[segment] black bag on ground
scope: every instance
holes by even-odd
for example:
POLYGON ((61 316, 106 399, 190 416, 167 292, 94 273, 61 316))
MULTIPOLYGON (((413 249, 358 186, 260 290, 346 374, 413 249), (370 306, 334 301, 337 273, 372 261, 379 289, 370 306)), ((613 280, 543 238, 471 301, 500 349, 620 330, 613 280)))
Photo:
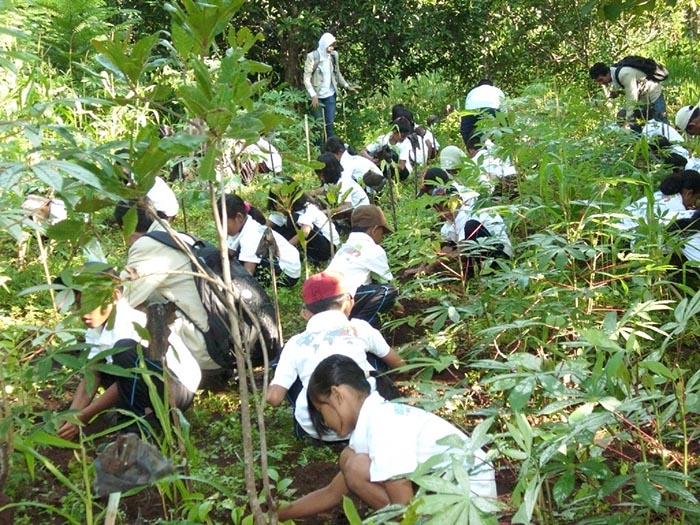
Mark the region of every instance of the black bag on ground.
MULTIPOLYGON (((235 368, 235 358, 228 314, 222 290, 202 277, 194 276, 195 283, 204 308, 208 315, 209 331, 203 333, 208 354, 219 366, 229 369, 235 368)), ((229 258, 231 283, 236 300, 244 303, 255 316, 260 326, 268 356, 271 360, 278 354, 280 347, 275 311, 272 303, 264 289, 235 258, 229 258)), ((191 252, 210 276, 223 280, 220 249, 210 243, 187 235, 193 239, 194 244, 189 246, 191 252)), ((253 341, 253 349, 250 356, 252 364, 257 367, 264 363, 263 349, 253 322, 244 311, 239 319, 243 346, 247 349, 253 341)), ((179 245, 166 231, 153 231, 145 235, 171 248, 181 250, 179 245)), ((192 268, 195 273, 200 272, 193 262, 192 268)))
POLYGON ((663 82, 668 78, 669 74, 667 69, 653 59, 634 55, 627 56, 613 65, 616 69, 616 80, 619 85, 619 70, 623 67, 630 67, 641 71, 645 74, 647 79, 657 82, 663 82))

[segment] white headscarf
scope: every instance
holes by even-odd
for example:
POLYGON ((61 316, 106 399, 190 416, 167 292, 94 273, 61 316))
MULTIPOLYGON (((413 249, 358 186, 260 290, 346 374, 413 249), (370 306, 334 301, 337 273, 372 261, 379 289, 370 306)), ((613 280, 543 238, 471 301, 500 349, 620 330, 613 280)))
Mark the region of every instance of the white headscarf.
POLYGON ((324 33, 321 37, 319 41, 319 45, 318 49, 321 59, 326 59, 330 56, 327 51, 327 48, 332 45, 336 42, 336 38, 330 33, 324 33))

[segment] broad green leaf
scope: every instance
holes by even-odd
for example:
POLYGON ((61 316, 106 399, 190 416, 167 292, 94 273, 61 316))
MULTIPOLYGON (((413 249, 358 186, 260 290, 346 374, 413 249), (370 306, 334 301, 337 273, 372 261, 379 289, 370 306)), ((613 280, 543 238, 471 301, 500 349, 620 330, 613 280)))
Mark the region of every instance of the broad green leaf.
POLYGON ((642 502, 653 510, 658 511, 661 509, 662 495, 660 491, 650 482, 644 478, 644 475, 637 475, 635 478, 635 488, 642 502))
POLYGON ((535 377, 525 377, 516 383, 515 387, 510 392, 508 398, 509 403, 513 411, 518 412, 522 410, 527 404, 533 393, 537 383, 535 377))
POLYGON ((541 482, 537 476, 535 476, 528 482, 522 502, 513 516, 511 522, 515 524, 521 524, 525 525, 530 523, 532 519, 532 515, 535 507, 541 486, 541 482))
POLYGON ((556 503, 561 506, 568 498, 573 490, 575 479, 574 472, 571 470, 567 470, 555 483, 552 490, 553 497, 556 503))
POLYGON ((74 442, 63 439, 54 434, 49 433, 44 430, 37 430, 31 434, 31 440, 33 444, 72 449, 79 449, 81 444, 74 442))
POLYGON ((46 232, 48 237, 55 240, 65 240, 76 241, 85 230, 86 225, 84 221, 73 219, 66 219, 49 227, 46 232))
POLYGON ((356 508, 352 500, 348 496, 343 496, 343 507, 344 513, 350 525, 362 525, 362 521, 356 508))
POLYGON ((676 380, 675 374, 664 365, 657 361, 643 361, 640 365, 651 371, 667 379, 672 380, 676 380))

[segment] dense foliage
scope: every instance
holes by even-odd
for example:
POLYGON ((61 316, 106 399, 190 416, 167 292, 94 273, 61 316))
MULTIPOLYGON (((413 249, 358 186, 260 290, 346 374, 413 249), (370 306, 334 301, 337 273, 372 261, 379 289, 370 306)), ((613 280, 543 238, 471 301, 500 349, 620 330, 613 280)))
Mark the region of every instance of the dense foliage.
MULTIPOLYGON (((298 89, 301 60, 325 29, 338 35, 346 76, 364 85, 360 97, 348 99, 338 115, 338 129, 356 145, 364 144, 386 127, 390 106, 399 101, 415 109, 419 121, 439 113, 434 130, 441 144, 459 144, 458 113, 443 114, 447 104, 460 106, 464 88, 482 76, 492 76, 511 96, 504 119, 488 123, 493 139, 518 168, 517 188, 484 205, 496 207, 506 220, 516 249, 514 258, 466 280, 456 276, 423 277, 402 283, 402 302, 420 307, 387 321, 386 330, 414 333, 400 351, 409 362, 407 389, 416 401, 471 429, 476 446, 487 445, 495 464, 512 475, 512 488, 499 510, 483 516, 435 476, 418 473, 414 481, 430 494, 416 501, 404 523, 417 523, 422 512, 443 523, 493 523, 501 514, 514 523, 692 523, 698 521, 696 437, 700 410, 700 374, 696 373, 700 298, 692 272, 673 274, 668 266, 673 240, 652 217, 635 239, 615 227, 615 213, 652 190, 667 171, 639 139, 611 125, 613 109, 584 79, 588 63, 633 52, 652 54, 668 65, 667 99, 671 108, 700 99, 694 35, 698 17, 693 2, 483 2, 284 2, 135 2, 27 0, 2 13, 1 150, 0 379, 2 444, 14 450, 6 491, 18 506, 17 524, 38 520, 27 507, 67 523, 101 522, 103 509, 92 501, 90 460, 103 433, 83 436, 77 445, 54 437, 71 375, 80 373, 86 363, 75 352, 80 333, 74 318, 58 308, 52 277, 101 250, 116 267, 124 264, 124 241, 106 219, 115 200, 143 195, 157 173, 206 146, 195 180, 175 184, 187 212, 176 226, 215 241, 208 192, 225 139, 270 135, 284 154, 286 173, 311 186, 301 114, 307 99, 298 89), (20 206, 25 193, 52 193, 67 201, 68 219, 48 229, 34 227, 20 206), (138 186, 124 187, 114 152, 126 147, 138 186), (59 468, 49 452, 56 449, 75 450, 75 458, 59 468), (38 502, 33 482, 61 497, 38 502), (201 119, 205 134, 192 133, 187 119, 201 119), (175 126, 175 136, 159 137, 163 122, 175 126), (29 240, 26 260, 20 260, 16 243, 29 240)), ((286 413, 265 412, 270 440, 263 429, 247 441, 238 394, 202 395, 186 420, 167 428, 161 446, 166 453, 186 459, 191 470, 159 485, 165 523, 243 522, 252 511, 261 524, 263 511, 244 480, 244 465, 259 480, 271 479, 274 496, 285 500, 295 465, 333 456, 294 441, 286 413), (215 456, 245 460, 213 462, 215 456)), ((416 195, 412 180, 380 203, 395 213, 400 227, 385 243, 396 271, 434 257, 436 217, 416 195)), ((297 289, 278 297, 287 336, 299 330, 297 289)), ((242 192, 262 206, 270 179, 262 178, 242 192)), ((471 184, 478 174, 465 168, 458 179, 471 184)), ((265 489, 259 499, 274 508, 265 489)), ((348 502, 348 519, 359 523, 348 502)))

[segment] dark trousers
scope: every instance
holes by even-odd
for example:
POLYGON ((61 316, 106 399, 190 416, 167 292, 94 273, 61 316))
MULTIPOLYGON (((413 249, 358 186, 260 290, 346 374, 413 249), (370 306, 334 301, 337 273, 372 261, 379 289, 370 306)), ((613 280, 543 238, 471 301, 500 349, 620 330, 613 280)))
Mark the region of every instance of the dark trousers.
MULTIPOLYGON (((473 276, 476 271, 483 263, 487 258, 510 258, 500 244, 488 249, 481 249, 476 251, 470 250, 470 252, 462 257, 466 275, 473 276)), ((465 225, 464 231, 465 235, 464 239, 475 241, 492 237, 489 231, 481 222, 474 220, 469 220, 465 225)))
POLYGON ((319 107, 311 109, 311 113, 317 121, 323 122, 323 128, 317 126, 317 130, 320 134, 320 135, 316 143, 320 149, 330 137, 335 136, 334 129, 334 123, 336 112, 336 96, 335 94, 327 98, 319 99, 319 107))
MULTIPOLYGON (((141 417, 153 409, 147 385, 141 372, 133 370, 127 377, 119 376, 112 376, 117 384, 119 395, 118 408, 130 411, 141 417)), ((137 350, 137 342, 130 339, 122 339, 115 344, 115 348, 124 348, 112 357, 114 365, 126 370, 139 368, 139 358, 137 350)), ((194 398, 194 394, 178 381, 174 380, 169 383, 169 395, 176 407, 184 411, 190 406, 194 398)), ((160 397, 164 396, 164 387, 162 375, 163 368, 160 362, 144 359, 147 369, 156 373, 149 375, 160 397)))
POLYGON ((355 302, 349 318, 356 318, 364 320, 371 324, 374 328, 379 328, 380 324, 379 313, 390 309, 394 306, 398 293, 397 288, 390 284, 376 284, 375 283, 360 286, 355 293, 354 298, 355 302))

